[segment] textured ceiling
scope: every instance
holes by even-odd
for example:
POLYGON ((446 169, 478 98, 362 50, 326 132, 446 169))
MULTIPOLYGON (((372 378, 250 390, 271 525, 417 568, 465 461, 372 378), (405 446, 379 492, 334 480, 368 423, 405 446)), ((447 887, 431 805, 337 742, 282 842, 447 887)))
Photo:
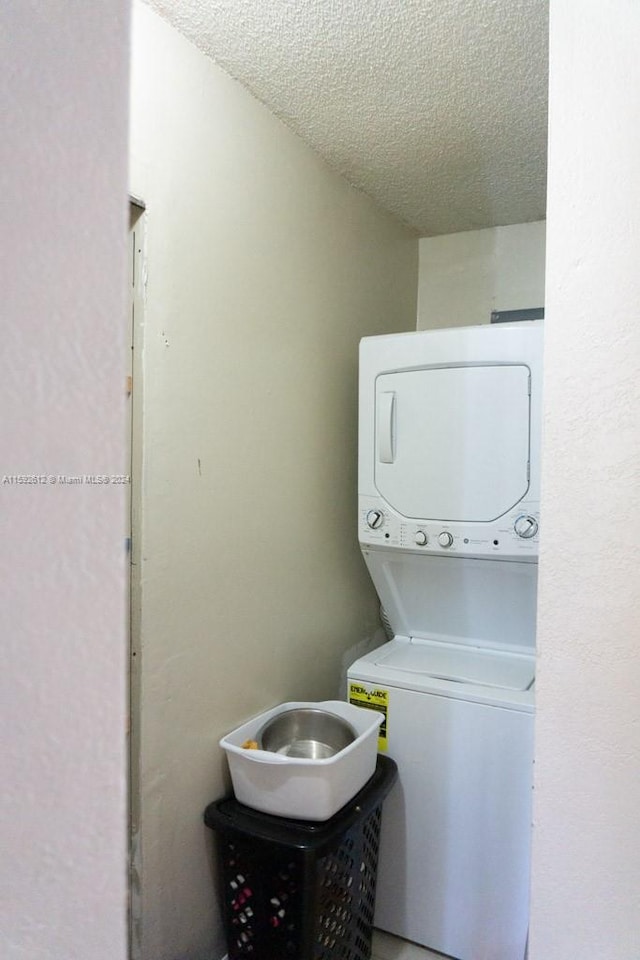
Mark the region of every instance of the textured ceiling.
POLYGON ((147 0, 161 15, 249 89, 353 184, 426 236, 545 218, 547 69, 547 0, 147 0))

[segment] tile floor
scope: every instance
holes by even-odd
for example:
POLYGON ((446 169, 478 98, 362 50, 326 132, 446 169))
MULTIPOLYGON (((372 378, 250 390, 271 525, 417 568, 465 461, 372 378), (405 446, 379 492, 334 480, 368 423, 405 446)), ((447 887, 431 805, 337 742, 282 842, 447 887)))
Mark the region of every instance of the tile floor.
POLYGON ((410 942, 395 937, 381 931, 375 930, 373 934, 372 960, 445 960, 442 954, 435 953, 410 942))

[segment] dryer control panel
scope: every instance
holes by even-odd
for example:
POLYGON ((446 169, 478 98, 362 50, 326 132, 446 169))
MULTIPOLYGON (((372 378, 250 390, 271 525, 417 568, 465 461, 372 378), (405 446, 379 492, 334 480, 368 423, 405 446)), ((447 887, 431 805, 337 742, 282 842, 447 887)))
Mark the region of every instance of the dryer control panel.
POLYGON ((399 515, 380 497, 359 497, 359 541, 364 546, 382 546, 435 555, 459 555, 498 559, 536 560, 538 555, 539 533, 539 502, 532 500, 521 500, 515 508, 496 520, 487 524, 408 519, 399 515))

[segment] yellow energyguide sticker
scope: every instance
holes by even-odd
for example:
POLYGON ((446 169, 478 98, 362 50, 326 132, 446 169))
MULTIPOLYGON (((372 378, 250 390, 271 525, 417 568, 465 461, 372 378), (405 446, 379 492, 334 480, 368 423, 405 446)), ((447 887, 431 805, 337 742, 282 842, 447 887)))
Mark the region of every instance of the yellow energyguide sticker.
POLYGON ((353 705, 375 710, 383 715, 383 721, 379 728, 378 747, 378 752, 386 752, 388 743, 388 713, 389 691, 382 688, 357 682, 349 682, 349 702, 353 705))

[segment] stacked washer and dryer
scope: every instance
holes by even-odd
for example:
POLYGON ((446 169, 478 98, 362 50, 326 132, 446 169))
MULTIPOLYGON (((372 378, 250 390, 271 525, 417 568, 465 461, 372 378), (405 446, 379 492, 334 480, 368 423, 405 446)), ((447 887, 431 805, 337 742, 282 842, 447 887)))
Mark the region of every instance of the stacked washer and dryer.
POLYGON ((375 926, 460 960, 524 960, 527 939, 532 788, 542 360, 542 323, 535 321, 427 331, 363 339, 360 356, 359 481, 359 537, 363 555, 394 635, 391 641, 355 662, 348 671, 350 700, 385 712, 380 745, 398 764, 399 782, 386 802, 381 841, 375 926))

